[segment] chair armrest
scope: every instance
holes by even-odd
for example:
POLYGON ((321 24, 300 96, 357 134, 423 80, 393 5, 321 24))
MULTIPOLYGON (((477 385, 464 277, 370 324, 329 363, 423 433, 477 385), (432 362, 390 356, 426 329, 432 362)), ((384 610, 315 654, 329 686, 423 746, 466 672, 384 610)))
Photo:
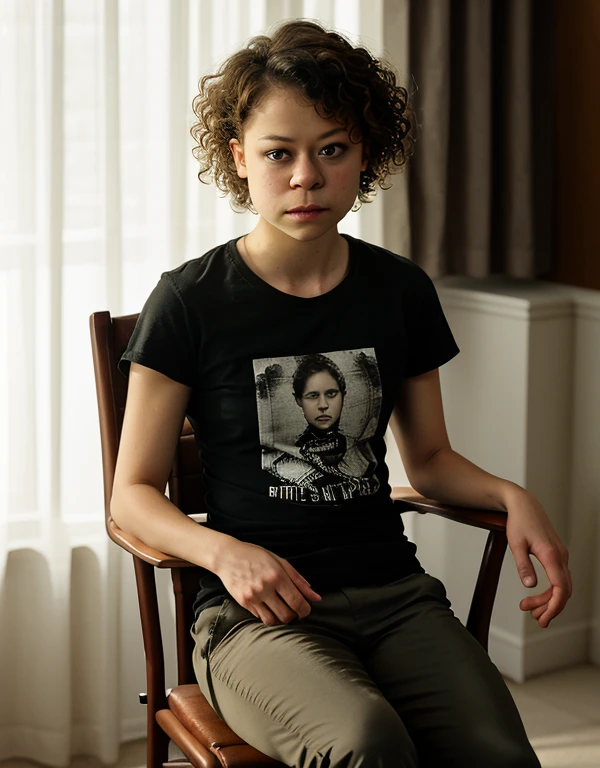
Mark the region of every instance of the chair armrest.
POLYGON ((396 505, 400 505, 402 511, 409 511, 414 510, 422 513, 432 513, 448 519, 491 531, 506 531, 507 513, 503 511, 461 507, 443 504, 423 496, 410 487, 393 487, 391 497, 396 505))
POLYGON ((166 569, 177 568, 196 567, 194 564, 174 556, 165 554, 156 549, 150 547, 134 536, 125 532, 117 526, 111 516, 107 521, 107 531, 109 536, 114 542, 133 555, 150 564, 158 568, 166 569))

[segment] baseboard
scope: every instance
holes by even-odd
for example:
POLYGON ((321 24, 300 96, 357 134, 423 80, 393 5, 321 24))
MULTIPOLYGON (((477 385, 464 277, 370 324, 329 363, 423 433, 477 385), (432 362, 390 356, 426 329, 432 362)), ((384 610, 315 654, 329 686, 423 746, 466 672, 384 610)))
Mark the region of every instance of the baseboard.
POLYGON ((523 683, 534 676, 581 664, 589 663, 589 641, 592 624, 588 621, 579 621, 560 626, 552 627, 523 639, 497 627, 491 626, 489 634, 489 656, 502 674, 517 683, 523 683))

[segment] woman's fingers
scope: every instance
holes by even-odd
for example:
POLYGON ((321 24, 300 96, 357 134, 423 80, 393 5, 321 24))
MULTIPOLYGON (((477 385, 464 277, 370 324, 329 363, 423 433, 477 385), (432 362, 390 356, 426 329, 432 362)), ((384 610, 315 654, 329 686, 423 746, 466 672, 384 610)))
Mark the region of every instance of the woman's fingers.
POLYGON ((561 596, 561 589, 551 587, 544 593, 526 598, 521 601, 520 606, 521 610, 531 612, 532 618, 538 622, 542 628, 547 628, 553 619, 561 611, 561 601, 566 602, 561 596))
POLYGON ((270 598, 260 604, 260 617, 265 624, 269 626, 284 624, 288 624, 292 621, 299 618, 298 614, 275 592, 270 598))
POLYGON ((277 625, 281 623, 278 618, 267 605, 263 602, 257 607, 258 617, 263 623, 268 626, 272 626, 277 625))
POLYGON ((552 593, 552 586, 544 592, 538 595, 532 595, 521 600, 520 605, 521 610, 528 611, 536 608, 544 603, 548 603, 552 593))

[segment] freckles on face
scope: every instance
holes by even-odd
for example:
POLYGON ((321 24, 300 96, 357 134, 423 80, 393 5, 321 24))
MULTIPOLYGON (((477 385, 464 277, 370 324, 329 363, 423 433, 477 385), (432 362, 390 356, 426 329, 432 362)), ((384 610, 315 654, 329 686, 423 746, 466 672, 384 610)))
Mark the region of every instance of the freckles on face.
POLYGON ((275 221, 277 226, 298 227, 297 223, 286 212, 298 206, 316 205, 325 210, 314 220, 324 222, 328 215, 328 227, 338 222, 351 208, 358 193, 361 171, 366 169, 362 143, 352 144, 347 130, 333 118, 325 119, 318 114, 313 105, 301 101, 293 91, 277 88, 270 92, 252 112, 244 127, 243 145, 233 139, 230 143, 239 176, 246 179, 254 207, 264 218, 275 221))

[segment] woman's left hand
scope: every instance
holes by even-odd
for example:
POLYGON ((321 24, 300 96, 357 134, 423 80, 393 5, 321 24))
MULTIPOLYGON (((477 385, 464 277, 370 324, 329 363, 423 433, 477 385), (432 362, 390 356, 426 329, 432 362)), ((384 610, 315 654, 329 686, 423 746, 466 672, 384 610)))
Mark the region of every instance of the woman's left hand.
POLYGON ((568 564, 569 553, 560 540, 540 502, 530 493, 521 488, 514 494, 507 505, 508 516, 506 528, 508 543, 514 557, 519 575, 524 585, 533 588, 537 583, 537 577, 529 555, 533 554, 544 568, 551 585, 546 591, 541 594, 524 598, 519 604, 522 611, 531 611, 532 616, 542 628, 547 628, 551 620, 563 610, 572 593, 572 582, 568 564))

